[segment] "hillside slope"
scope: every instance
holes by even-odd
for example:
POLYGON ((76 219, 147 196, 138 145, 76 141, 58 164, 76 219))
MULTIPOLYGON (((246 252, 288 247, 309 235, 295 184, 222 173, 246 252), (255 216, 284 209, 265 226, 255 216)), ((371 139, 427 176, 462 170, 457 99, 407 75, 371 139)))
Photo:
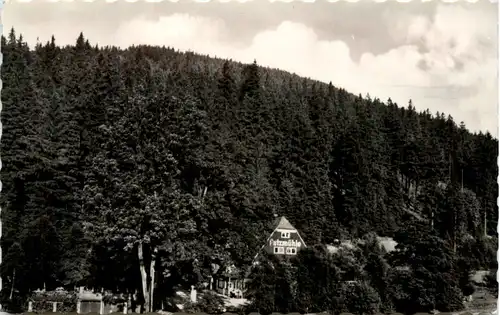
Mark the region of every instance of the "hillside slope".
POLYGON ((473 134, 444 113, 416 112, 410 101, 403 109, 391 101, 353 95, 342 89, 281 71, 188 53, 180 53, 168 48, 141 46, 123 50, 113 47, 93 47, 81 35, 73 47, 58 47, 54 41, 31 49, 13 33, 3 39, 2 92, 2 219, 3 225, 2 248, 7 257, 2 269, 8 287, 15 269, 17 288, 22 293, 38 288, 85 283, 97 287, 137 288, 141 283, 137 265, 143 256, 147 265, 153 260, 162 276, 171 279, 156 289, 162 292, 170 292, 175 284, 196 282, 209 276, 213 265, 232 261, 239 265, 247 264, 265 239, 267 226, 276 214, 286 216, 299 230, 308 244, 330 243, 334 240, 361 236, 368 232, 390 237, 415 216, 426 218, 442 238, 460 249, 467 235, 495 234, 497 217, 497 140, 489 134, 473 134), (172 265, 190 261, 174 270, 172 265))

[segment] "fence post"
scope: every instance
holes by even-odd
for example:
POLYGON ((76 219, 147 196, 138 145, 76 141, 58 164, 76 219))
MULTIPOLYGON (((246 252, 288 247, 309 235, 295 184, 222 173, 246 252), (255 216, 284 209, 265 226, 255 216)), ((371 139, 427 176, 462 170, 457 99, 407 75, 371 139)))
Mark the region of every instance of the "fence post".
POLYGON ((77 314, 80 314, 81 312, 81 301, 78 299, 76 307, 77 308, 76 310, 77 314))
POLYGON ((193 285, 191 285, 191 289, 190 300, 192 303, 196 303, 197 301, 197 292, 193 285))
POLYGON ((56 313, 57 311, 57 302, 53 302, 53 312, 56 313))
POLYGON ((29 313, 33 312, 33 303, 34 302, 30 301, 28 303, 28 311, 29 313))
POLYGON ((101 300, 100 305, 100 310, 99 314, 103 315, 104 313, 104 301, 101 300))

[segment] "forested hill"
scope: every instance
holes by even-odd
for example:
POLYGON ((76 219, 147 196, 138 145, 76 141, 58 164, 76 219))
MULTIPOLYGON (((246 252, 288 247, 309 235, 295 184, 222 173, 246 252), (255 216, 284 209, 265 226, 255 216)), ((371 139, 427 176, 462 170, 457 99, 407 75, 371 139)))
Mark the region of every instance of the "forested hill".
POLYGON ((444 113, 417 112, 412 104, 399 104, 375 98, 356 96, 340 88, 277 70, 189 53, 180 53, 171 48, 142 46, 125 49, 92 46, 81 34, 74 46, 59 47, 54 40, 30 50, 22 38, 12 33, 2 40, 2 125, 1 154, 3 275, 7 286, 15 268, 16 290, 22 292, 47 286, 86 284, 104 287, 134 287, 139 278, 136 249, 140 247, 148 258, 154 248, 161 268, 169 268, 180 261, 217 259, 243 265, 248 263, 265 240, 269 226, 275 215, 285 215, 300 232, 307 244, 331 243, 335 239, 360 237, 369 231, 388 237, 417 217, 432 227, 443 240, 459 247, 469 236, 480 238, 486 233, 495 235, 497 222, 497 140, 488 133, 473 134, 444 113))

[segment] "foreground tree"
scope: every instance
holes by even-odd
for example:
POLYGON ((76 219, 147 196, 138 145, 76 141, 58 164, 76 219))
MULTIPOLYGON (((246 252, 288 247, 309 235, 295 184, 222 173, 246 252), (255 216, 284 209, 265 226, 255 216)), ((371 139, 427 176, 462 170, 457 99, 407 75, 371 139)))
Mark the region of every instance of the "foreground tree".
POLYGON ((435 309, 442 311, 454 311, 463 308, 462 300, 463 296, 459 286, 456 268, 456 261, 451 248, 442 240, 438 238, 428 226, 418 222, 414 222, 396 234, 395 240, 398 244, 397 251, 393 253, 391 258, 394 269, 391 276, 391 289, 397 311, 421 311, 426 312, 435 309))
POLYGON ((413 103, 403 108, 389 100, 384 103, 376 98, 356 96, 343 89, 274 69, 176 51, 171 48, 138 46, 121 49, 114 47, 92 47, 82 33, 72 46, 59 47, 55 38, 32 49, 13 31, 3 40, 2 141, 2 251, 20 263, 4 263, 1 272, 7 286, 19 290, 20 302, 34 288, 82 285, 131 293, 137 289, 154 310, 169 293, 209 281, 215 269, 234 264, 244 271, 265 240, 274 214, 285 215, 300 230, 308 245, 331 244, 336 239, 357 239, 368 232, 393 237, 400 228, 414 224, 408 218, 417 218, 433 231, 432 238, 424 235, 399 233, 402 258, 388 271, 384 255, 373 249, 349 250, 338 256, 317 252, 300 257, 294 268, 275 271, 275 280, 287 284, 275 287, 274 308, 285 311, 299 306, 285 302, 291 296, 297 297, 301 310, 338 309, 338 281, 362 281, 377 291, 384 306, 396 301, 400 308, 420 290, 425 293, 417 303, 421 309, 450 307, 456 299, 456 281, 465 294, 467 272, 476 268, 495 268, 497 207, 498 140, 487 133, 472 133, 442 113, 417 112, 413 103), (319 277, 310 265, 331 275, 330 280, 319 277), (409 258, 415 260, 411 266, 404 261, 409 258))

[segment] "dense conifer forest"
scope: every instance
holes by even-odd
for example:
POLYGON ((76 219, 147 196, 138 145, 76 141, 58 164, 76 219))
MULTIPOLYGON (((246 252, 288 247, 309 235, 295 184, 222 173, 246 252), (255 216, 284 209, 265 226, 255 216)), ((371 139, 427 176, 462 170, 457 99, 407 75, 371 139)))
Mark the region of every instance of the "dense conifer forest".
POLYGON ((12 30, 2 41, 2 103, 1 174, 3 303, 23 304, 34 289, 81 286, 125 292, 136 292, 146 297, 155 289, 155 311, 175 289, 201 285, 214 274, 213 266, 235 266, 245 271, 269 234, 275 215, 286 216, 300 232, 309 247, 288 263, 278 264, 271 256, 252 271, 248 294, 252 303, 248 310, 264 313, 289 312, 349 311, 358 314, 385 311, 401 312, 462 309, 462 298, 474 290, 467 277, 475 270, 496 269, 498 142, 490 133, 473 133, 446 113, 417 112, 412 103, 400 104, 367 96, 356 96, 341 88, 274 69, 205 56, 164 47, 138 46, 125 49, 92 45, 80 34, 74 46, 59 47, 54 39, 31 48, 12 30), (358 250, 333 255, 324 246, 346 239, 359 243, 358 250), (375 243, 375 235, 391 237, 398 243, 396 252, 386 253, 375 243))

